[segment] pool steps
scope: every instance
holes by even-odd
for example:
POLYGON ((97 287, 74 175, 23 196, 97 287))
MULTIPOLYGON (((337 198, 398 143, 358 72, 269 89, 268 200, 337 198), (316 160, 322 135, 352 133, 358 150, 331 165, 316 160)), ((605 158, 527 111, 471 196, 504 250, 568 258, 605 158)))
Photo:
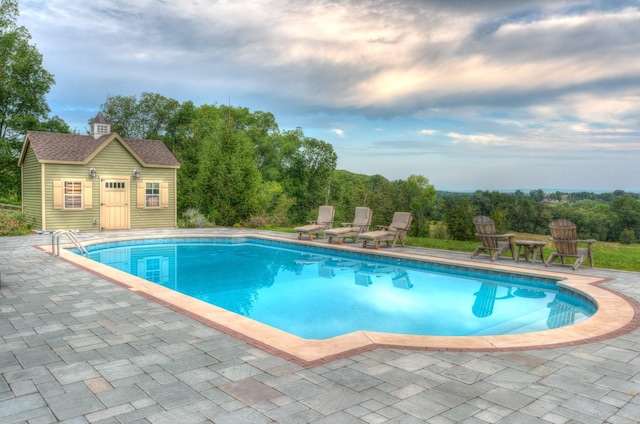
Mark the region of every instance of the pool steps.
POLYGON ((58 230, 53 233, 52 238, 52 255, 56 256, 60 256, 60 238, 65 235, 74 245, 80 252, 81 255, 85 255, 89 258, 89 254, 85 247, 78 240, 74 235, 74 231, 66 230, 58 230))

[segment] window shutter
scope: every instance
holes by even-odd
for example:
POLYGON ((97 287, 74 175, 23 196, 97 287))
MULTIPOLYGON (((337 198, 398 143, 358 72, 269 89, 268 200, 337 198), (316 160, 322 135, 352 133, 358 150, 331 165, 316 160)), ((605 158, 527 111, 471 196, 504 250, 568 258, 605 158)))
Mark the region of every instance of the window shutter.
POLYGON ((169 258, 165 257, 161 257, 161 270, 160 281, 161 283, 165 283, 169 282, 169 258))
POLYGON ((146 191, 146 186, 144 182, 138 182, 137 185, 137 207, 140 208, 145 208, 146 202, 145 203, 146 195, 145 197, 146 191))
POLYGON ((160 197, 161 203, 161 207, 166 209, 169 205, 169 191, 168 182, 162 182, 161 185, 160 197))
POLYGON ((63 185, 62 181, 53 181, 53 208, 56 209, 63 209, 63 185))
POLYGON ((138 259, 137 262, 137 274, 136 274, 138 277, 145 278, 146 274, 146 264, 144 259, 138 259))
POLYGON ((85 209, 93 208, 92 207, 92 182, 90 181, 85 180, 83 186, 83 205, 85 209))

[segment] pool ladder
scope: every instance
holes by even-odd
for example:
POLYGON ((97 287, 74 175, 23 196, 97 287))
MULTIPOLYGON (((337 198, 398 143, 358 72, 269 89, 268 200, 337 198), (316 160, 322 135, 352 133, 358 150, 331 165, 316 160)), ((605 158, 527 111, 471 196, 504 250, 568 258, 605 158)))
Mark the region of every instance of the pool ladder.
POLYGON ((73 232, 66 230, 58 230, 53 233, 52 238, 52 255, 56 256, 60 256, 60 238, 65 235, 73 243, 76 248, 80 250, 82 256, 83 255, 90 256, 85 247, 78 241, 73 232))

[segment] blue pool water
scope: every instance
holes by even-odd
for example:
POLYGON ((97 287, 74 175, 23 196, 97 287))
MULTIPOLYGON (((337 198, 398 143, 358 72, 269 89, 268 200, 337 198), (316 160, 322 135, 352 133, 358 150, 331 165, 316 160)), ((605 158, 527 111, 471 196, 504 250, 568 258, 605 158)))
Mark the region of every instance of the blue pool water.
POLYGON ((236 239, 191 238, 144 240, 88 246, 91 259, 304 338, 323 339, 359 330, 420 335, 452 335, 457 336, 510 334, 545 330, 573 324, 595 313, 595 305, 578 294, 556 287, 556 280, 470 269, 440 264, 378 257, 364 253, 352 254, 327 248, 303 247, 284 242, 274 242, 251 238, 236 239))

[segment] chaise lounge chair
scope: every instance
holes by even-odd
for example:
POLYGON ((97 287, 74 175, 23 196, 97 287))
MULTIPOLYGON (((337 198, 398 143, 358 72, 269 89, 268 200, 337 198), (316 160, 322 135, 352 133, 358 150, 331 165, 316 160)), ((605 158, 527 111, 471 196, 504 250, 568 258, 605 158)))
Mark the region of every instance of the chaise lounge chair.
POLYGON ((515 258, 514 251, 514 240, 515 234, 497 234, 493 220, 485 216, 476 216, 473 221, 477 231, 476 236, 480 238, 482 245, 477 247, 470 258, 474 258, 483 252, 487 251, 491 257, 491 261, 495 261, 503 254, 507 251, 511 251, 512 258, 515 258))
POLYGON ((345 238, 350 237, 355 241, 360 234, 369 230, 372 214, 371 208, 363 207, 356 207, 354 221, 351 223, 342 223, 342 227, 329 229, 325 231, 325 235, 328 236, 328 242, 331 243, 333 238, 337 238, 338 244, 342 245, 345 238))
POLYGON ((313 235, 314 233, 317 237, 319 233, 323 233, 333 225, 334 213, 335 211, 333 206, 319 206, 318 217, 317 221, 312 221, 307 225, 296 227, 293 230, 298 233, 298 239, 301 239, 303 234, 308 234, 309 240, 313 240, 313 235))
POLYGON ((596 240, 592 239, 580 240, 577 239, 577 229, 575 224, 568 220, 564 219, 556 219, 551 222, 549 226, 551 233, 551 239, 555 244, 557 251, 552 253, 544 265, 549 266, 555 259, 559 257, 563 265, 565 262, 565 257, 576 258, 576 260, 572 266, 574 270, 578 268, 584 260, 589 259, 591 268, 594 266, 594 255, 591 246, 596 240), (587 244, 587 247, 578 247, 578 243, 587 244))
POLYGON ((391 247, 395 247, 396 242, 399 240, 403 246, 410 225, 412 221, 412 215, 408 212, 395 212, 393 216, 392 223, 388 226, 378 226, 379 230, 378 231, 366 232, 360 234, 358 239, 363 241, 362 247, 366 248, 369 241, 375 242, 374 248, 379 250, 381 241, 386 241, 388 246, 390 241, 394 242, 391 247))

